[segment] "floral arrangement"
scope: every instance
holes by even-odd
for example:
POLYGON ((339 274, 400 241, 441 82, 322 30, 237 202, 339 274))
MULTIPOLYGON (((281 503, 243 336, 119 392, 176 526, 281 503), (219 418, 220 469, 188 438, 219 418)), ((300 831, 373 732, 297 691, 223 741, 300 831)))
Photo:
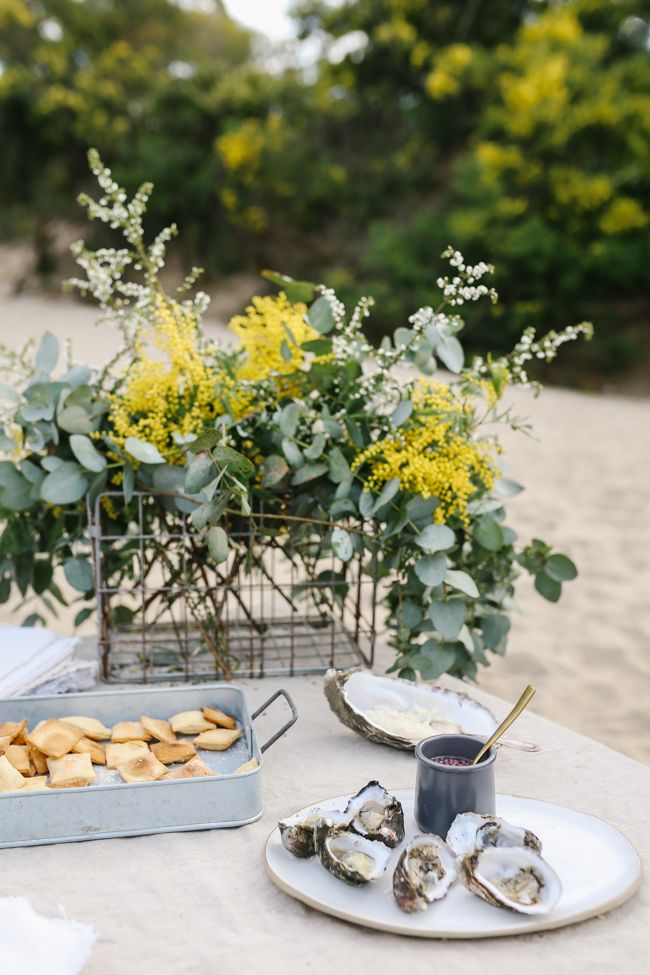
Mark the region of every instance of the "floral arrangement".
MULTIPOLYGON (((348 562, 357 555, 380 576, 397 673, 431 680, 446 672, 471 679, 490 652, 505 653, 516 578, 522 569, 533 575, 538 593, 554 602, 577 571, 571 560, 538 539, 522 546, 506 521, 505 502, 522 488, 503 476, 498 425, 525 426, 501 401, 509 385, 528 385, 527 363, 536 359, 551 361, 562 343, 593 332, 588 322, 539 338, 528 328, 510 355, 466 362, 458 337, 464 325, 459 313, 463 303, 498 298, 486 281, 492 269, 487 263, 468 264, 458 251, 448 248, 449 275, 438 278, 439 305, 421 308, 377 349, 368 343, 362 330, 373 300, 364 298, 349 315, 332 290, 267 271, 264 276, 281 289, 276 296, 257 297, 229 325, 239 342, 231 349, 205 340, 200 322, 209 300, 201 291, 189 298, 200 272, 196 267, 175 294, 166 294, 160 282, 166 247, 177 228, 168 227, 146 246, 142 222, 152 187, 145 183, 130 201, 93 150, 88 159, 100 186, 100 199, 80 198, 89 215, 123 234, 122 248, 90 250, 80 241, 72 249, 84 274, 68 285, 97 300, 103 316, 122 332, 121 350, 100 370, 72 363, 68 349, 65 369, 55 374, 60 353, 56 339, 46 332, 37 350, 2 351, 7 380, 0 388, 3 403, 0 472, 0 601, 7 602, 15 586, 27 602, 37 596, 50 613, 64 600, 55 571, 59 566, 83 604, 75 619, 80 623, 93 611, 94 579, 89 554, 86 505, 103 495, 104 513, 118 534, 128 535, 136 490, 148 492, 165 502, 152 517, 163 520, 171 509, 190 514, 197 573, 210 561, 219 566, 233 553, 232 527, 264 506, 264 523, 300 550, 306 539, 335 556, 338 581, 345 581, 348 562), (439 362, 457 377, 451 382, 432 379, 439 362)), ((135 571, 128 544, 109 567, 110 576, 122 581, 135 571)), ((219 625, 215 614, 203 617, 205 631, 219 625)), ((25 623, 44 622, 41 613, 33 611, 25 623)))

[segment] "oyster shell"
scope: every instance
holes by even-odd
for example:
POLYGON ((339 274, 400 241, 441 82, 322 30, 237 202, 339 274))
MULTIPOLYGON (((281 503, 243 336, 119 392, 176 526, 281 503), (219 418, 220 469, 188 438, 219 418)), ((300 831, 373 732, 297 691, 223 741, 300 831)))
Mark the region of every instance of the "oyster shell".
POLYGON ((379 840, 387 846, 393 848, 400 844, 404 838, 404 815, 401 803, 391 795, 376 781, 371 781, 352 797, 346 806, 345 813, 349 818, 349 827, 351 831, 372 840, 379 840))
POLYGON ((354 886, 359 886, 375 880, 383 874, 391 855, 390 851, 383 843, 379 843, 332 825, 326 820, 322 820, 315 828, 315 845, 322 864, 336 878, 354 886))
POLYGON ((467 695, 428 684, 377 675, 369 671, 358 668, 344 671, 328 670, 324 679, 324 693, 332 710, 343 724, 371 741, 405 750, 413 750, 420 738, 460 730, 465 733, 489 736, 497 728, 497 721, 490 711, 467 695), (432 713, 432 724, 424 727, 426 732, 416 739, 392 732, 381 726, 372 713, 383 707, 398 713, 422 707, 432 713))
POLYGON ((415 837, 406 847, 401 855, 393 875, 393 893, 400 909, 408 913, 413 913, 425 910, 432 902, 445 896, 450 886, 457 879, 456 857, 442 838, 434 834, 430 834, 415 837))
POLYGON ((538 854, 526 847, 488 847, 458 860, 459 877, 465 887, 494 906, 505 908, 524 914, 544 914, 550 912, 557 902, 562 891, 560 879, 550 865, 538 854))
POLYGON ((306 815, 299 813, 278 822, 278 826, 283 846, 296 857, 303 858, 309 858, 315 854, 314 835, 315 826, 320 822, 323 816, 323 811, 317 808, 312 810, 306 815))
POLYGON ((543 851, 540 839, 530 830, 513 826, 499 817, 469 812, 457 815, 450 827, 446 838, 447 842, 456 855, 465 856, 488 847, 526 847, 539 854, 543 851))

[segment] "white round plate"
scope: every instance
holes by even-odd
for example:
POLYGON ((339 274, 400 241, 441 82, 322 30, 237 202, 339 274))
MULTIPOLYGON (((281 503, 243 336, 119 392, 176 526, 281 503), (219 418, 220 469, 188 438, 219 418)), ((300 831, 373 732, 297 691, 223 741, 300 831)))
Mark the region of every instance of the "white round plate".
MULTIPOLYGON (((512 824, 531 829, 541 838, 545 858, 559 874, 563 889, 559 902, 550 914, 531 917, 491 906, 456 883, 445 898, 419 914, 406 914, 398 908, 392 893, 392 875, 403 845, 394 850, 385 874, 377 881, 359 889, 341 882, 322 867, 318 858, 298 859, 283 848, 277 827, 271 834, 266 844, 266 867, 271 879, 285 892, 320 911, 357 924, 409 936, 436 938, 477 938, 529 933, 568 925, 603 913, 620 905, 638 889, 641 877, 641 866, 638 854, 626 838, 603 820, 556 805, 528 798, 500 795, 497 799, 497 813, 512 824)), ((419 832, 413 818, 413 790, 394 791, 404 807, 407 841, 419 832)), ((342 796, 315 804, 322 809, 343 809, 350 796, 342 796)))

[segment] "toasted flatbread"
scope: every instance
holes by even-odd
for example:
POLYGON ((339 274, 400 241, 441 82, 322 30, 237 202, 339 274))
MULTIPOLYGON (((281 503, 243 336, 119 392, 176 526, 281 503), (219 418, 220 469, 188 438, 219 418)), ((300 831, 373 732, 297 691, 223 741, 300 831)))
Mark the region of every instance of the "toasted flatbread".
POLYGON ((188 734, 198 734, 201 732, 211 730, 215 727, 214 723, 207 720, 204 716, 201 711, 196 710, 178 713, 170 718, 170 722, 172 729, 175 733, 188 734))
POLYGON ((153 743, 150 747, 151 751, 160 762, 166 765, 183 762, 185 762, 196 756, 196 750, 190 742, 186 741, 175 741, 173 742, 159 742, 153 743))
POLYGON ((5 754, 10 763, 23 775, 29 777, 33 775, 35 770, 30 761, 27 745, 18 745, 12 744, 7 747, 5 754))
POLYGON ((155 781, 163 776, 167 773, 167 769, 165 765, 159 761, 151 752, 145 755, 140 755, 130 759, 118 766, 117 770, 126 783, 155 781))
POLYGON ((108 743, 106 746, 106 760, 108 769, 115 769, 121 764, 132 758, 145 754, 149 751, 148 746, 144 741, 131 741, 123 743, 108 743))
POLYGON ((5 754, 0 757, 0 793, 4 793, 18 791, 22 788, 26 780, 14 767, 7 758, 5 754))
POLYGON ((111 740, 116 743, 123 743, 133 741, 150 741, 152 736, 143 727, 139 721, 123 721, 114 725, 112 731, 111 740))
POLYGON ((82 754, 67 754, 58 759, 48 758, 47 762, 50 775, 50 788, 69 788, 86 786, 95 780, 96 776, 88 753, 82 754))
POLYGON ((24 744, 24 741, 16 741, 17 738, 22 738, 27 729, 27 720, 25 719, 19 722, 8 722, 0 723, 0 738, 8 737, 12 740, 10 741, 19 744, 24 744))
POLYGON ((106 755, 102 746, 97 742, 83 736, 73 747, 72 752, 81 754, 86 753, 90 755, 92 763, 100 765, 106 765, 106 755))
POLYGON ((205 718, 220 727, 231 729, 235 729, 237 725, 236 719, 217 708, 205 706, 207 707, 202 707, 202 712, 205 718))
POLYGON ((259 766, 259 762, 257 758, 253 757, 247 762, 235 769, 235 773, 243 773, 251 771, 255 769, 259 766))
POLYGON ((208 766, 202 759, 197 756, 178 769, 172 772, 169 772, 162 778, 167 779, 178 779, 194 777, 215 776, 217 773, 208 766))
POLYGON ((35 770, 37 776, 47 775, 48 771, 47 762, 47 756, 41 751, 33 745, 28 743, 27 747, 30 760, 35 770))
POLYGON ((235 741, 244 733, 242 728, 232 730, 220 728, 201 733, 193 741, 194 745, 203 749, 218 751, 222 751, 230 748, 235 741))
POLYGON ((97 719, 89 717, 76 715, 61 717, 62 720, 80 729, 85 737, 94 741, 109 740, 111 737, 111 729, 105 726, 102 722, 97 719))
POLYGON ((20 792, 33 791, 40 791, 50 788, 47 784, 47 775, 38 775, 25 780, 20 792))
POLYGON ((168 721, 149 717, 143 714, 140 719, 141 725, 149 735, 161 742, 176 742, 176 735, 168 721))
POLYGON ((7 735, 0 737, 0 755, 3 755, 6 751, 7 747, 12 743, 12 736, 7 735))
POLYGON ((58 759, 70 752, 73 747, 83 735, 81 730, 57 719, 50 719, 39 724, 27 737, 28 743, 36 747, 50 758, 58 759))

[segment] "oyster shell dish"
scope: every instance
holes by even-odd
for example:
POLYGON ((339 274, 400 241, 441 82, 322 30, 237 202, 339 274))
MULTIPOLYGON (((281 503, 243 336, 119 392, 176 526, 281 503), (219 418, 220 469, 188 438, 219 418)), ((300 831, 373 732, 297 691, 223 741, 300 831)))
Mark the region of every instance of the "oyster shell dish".
POLYGON ((419 740, 439 734, 467 733, 488 737, 497 727, 497 720, 490 710, 467 695, 432 685, 376 675, 369 671, 358 669, 339 671, 329 669, 324 677, 324 692, 331 709, 342 723, 370 741, 404 750, 413 750, 419 740))
POLYGON ((401 803, 376 781, 371 781, 351 798, 343 810, 327 810, 315 807, 278 822, 281 840, 288 852, 301 859, 317 856, 323 867, 337 879, 356 887, 378 881, 393 863, 392 890, 397 906, 406 913, 425 911, 435 902, 444 898, 457 881, 470 893, 480 897, 492 906, 528 915, 549 913, 558 902, 562 888, 558 875, 543 857, 541 840, 531 831, 508 823, 499 817, 468 812, 456 817, 445 838, 432 834, 417 835, 401 847, 405 838, 404 815, 401 803))

